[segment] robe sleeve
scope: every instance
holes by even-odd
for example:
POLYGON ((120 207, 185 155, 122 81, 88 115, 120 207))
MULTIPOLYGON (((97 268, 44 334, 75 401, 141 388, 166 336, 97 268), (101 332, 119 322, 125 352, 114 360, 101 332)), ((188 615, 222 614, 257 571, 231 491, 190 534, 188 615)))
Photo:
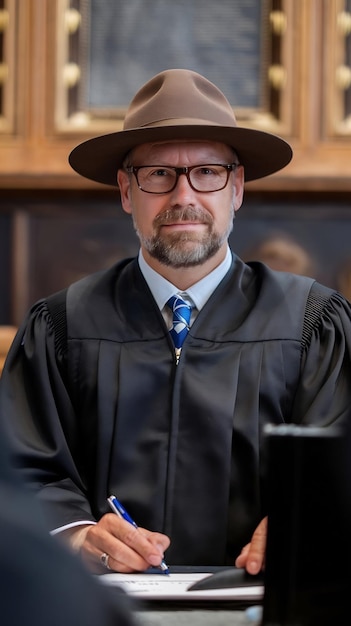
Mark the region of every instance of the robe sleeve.
POLYGON ((77 466, 79 435, 77 431, 77 420, 72 402, 64 381, 65 364, 63 354, 55 352, 55 339, 53 323, 45 301, 39 301, 30 311, 19 330, 7 357, 1 380, 1 418, 8 433, 13 461, 25 482, 36 491, 41 499, 51 527, 56 528, 80 521, 94 521, 82 477, 77 466))
POLYGON ((296 424, 316 426, 345 425, 349 419, 351 404, 351 305, 339 294, 335 291, 325 306, 320 317, 313 327, 311 338, 302 356, 302 367, 300 380, 294 402, 291 421, 296 424))

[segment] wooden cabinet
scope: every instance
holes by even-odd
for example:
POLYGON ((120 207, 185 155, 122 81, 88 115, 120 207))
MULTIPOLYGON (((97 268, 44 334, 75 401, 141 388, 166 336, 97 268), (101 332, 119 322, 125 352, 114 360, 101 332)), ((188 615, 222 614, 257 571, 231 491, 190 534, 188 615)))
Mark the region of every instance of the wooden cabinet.
MULTIPOLYGON (((109 102, 101 107, 87 102, 87 82, 94 79, 92 68, 99 62, 107 75, 106 90, 111 84, 110 75, 137 76, 157 68, 155 57, 162 68, 162 48, 157 49, 153 59, 150 54, 158 44, 145 39, 150 61, 145 60, 142 47, 138 53, 143 58, 133 56, 133 38, 126 38, 127 55, 114 50, 115 67, 111 69, 92 35, 96 20, 108 20, 108 4, 115 6, 114 16, 128 17, 122 3, 102 0, 0 0, 1 87, 0 146, 0 184, 2 188, 46 188, 59 187, 85 189, 94 186, 72 172, 67 163, 68 152, 80 141, 90 136, 121 128, 124 110, 119 101, 114 108, 109 102)), ((233 38, 236 33, 237 6, 241 4, 261 19, 260 31, 248 28, 241 56, 230 60, 233 70, 245 62, 245 47, 252 56, 255 48, 246 46, 251 36, 259 36, 260 53, 257 62, 259 71, 261 96, 255 106, 237 106, 238 123, 276 132, 292 143, 295 155, 294 160, 281 174, 250 184, 253 189, 313 190, 320 189, 351 190, 351 8, 349 0, 264 0, 234 3, 220 0, 216 4, 216 14, 233 11, 233 38)), ((213 50, 214 63, 208 65, 211 78, 220 78, 220 67, 230 54, 238 54, 238 47, 219 48, 220 33, 204 23, 203 29, 208 28, 206 52, 213 50)), ((160 29, 171 7, 184 11, 183 3, 172 2, 153 0, 144 3, 131 0, 130 7, 136 2, 134 17, 136 23, 145 24, 146 15, 155 2, 159 10, 160 29)), ((200 48, 192 59, 194 63, 202 59, 200 48)), ((247 27, 249 13, 242 16, 247 27)), ((132 35, 140 33, 129 26, 132 35)), ((182 24, 179 19, 173 30, 182 24)))

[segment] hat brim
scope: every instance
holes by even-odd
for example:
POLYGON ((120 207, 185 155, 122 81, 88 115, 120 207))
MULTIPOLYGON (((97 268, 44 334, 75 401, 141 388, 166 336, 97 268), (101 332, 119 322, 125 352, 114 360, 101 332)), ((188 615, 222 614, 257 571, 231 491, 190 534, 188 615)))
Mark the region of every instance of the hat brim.
POLYGON ((292 158, 292 149, 288 143, 276 135, 257 130, 239 127, 188 124, 182 125, 172 125, 132 129, 109 134, 93 138, 86 141, 74 148, 69 156, 69 162, 72 168, 80 175, 96 182, 117 186, 117 170, 122 167, 123 160, 129 151, 141 144, 162 141, 184 139, 220 142, 232 146, 245 170, 245 180, 250 181, 270 175, 286 166, 292 158))

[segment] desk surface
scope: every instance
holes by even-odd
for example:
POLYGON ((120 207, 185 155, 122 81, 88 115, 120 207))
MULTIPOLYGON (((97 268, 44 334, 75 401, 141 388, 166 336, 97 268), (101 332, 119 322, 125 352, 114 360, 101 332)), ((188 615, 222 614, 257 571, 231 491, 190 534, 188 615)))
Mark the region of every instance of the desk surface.
MULTIPOLYGON (((226 608, 188 608, 168 605, 168 610, 155 603, 159 606, 152 606, 152 602, 149 606, 138 606, 138 599, 135 605, 134 614, 136 621, 136 626, 229 626, 260 626, 262 609, 255 607, 251 607, 245 610, 232 609, 226 608)), ((205 568, 202 566, 197 568, 192 566, 171 566, 172 573, 194 572, 198 571, 202 573, 206 572, 211 573, 225 568, 221 567, 209 567, 205 568)))
POLYGON ((261 623, 260 619, 252 621, 244 611, 210 610, 196 610, 153 611, 136 611, 136 625, 145 626, 229 626, 257 626, 261 623))

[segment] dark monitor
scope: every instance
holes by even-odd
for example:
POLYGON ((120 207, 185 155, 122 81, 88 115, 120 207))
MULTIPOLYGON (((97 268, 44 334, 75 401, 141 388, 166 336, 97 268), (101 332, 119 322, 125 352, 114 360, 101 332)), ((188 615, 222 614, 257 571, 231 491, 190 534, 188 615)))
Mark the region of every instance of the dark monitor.
POLYGON ((286 425, 268 428, 266 432, 269 462, 267 486, 268 496, 268 531, 265 576, 265 590, 263 616, 263 626, 333 626, 351 623, 351 454, 349 438, 345 433, 327 428, 301 427, 286 425))

